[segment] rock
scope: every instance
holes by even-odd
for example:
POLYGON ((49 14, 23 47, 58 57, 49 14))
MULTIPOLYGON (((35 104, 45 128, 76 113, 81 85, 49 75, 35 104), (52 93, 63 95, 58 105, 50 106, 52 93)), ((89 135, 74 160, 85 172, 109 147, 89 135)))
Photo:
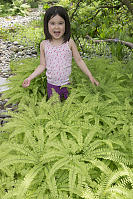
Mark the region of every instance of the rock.
POLYGON ((18 52, 19 50, 20 49, 16 46, 12 46, 8 49, 14 52, 18 52))
POLYGON ((5 84, 9 83, 7 82, 9 81, 5 78, 0 77, 0 93, 2 93, 4 91, 8 89, 8 88, 5 84))
POLYGON ((18 45, 19 43, 16 41, 13 42, 14 45, 18 45))

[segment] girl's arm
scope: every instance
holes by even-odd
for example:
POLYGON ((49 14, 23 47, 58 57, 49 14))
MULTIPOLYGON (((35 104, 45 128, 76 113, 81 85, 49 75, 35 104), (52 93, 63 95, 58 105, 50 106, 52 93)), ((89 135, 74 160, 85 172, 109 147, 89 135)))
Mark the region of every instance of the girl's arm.
POLYGON ((43 40, 40 44, 40 64, 35 70, 29 77, 25 79, 22 85, 24 87, 28 87, 30 84, 31 80, 38 76, 39 75, 45 70, 46 66, 45 60, 44 47, 44 42, 43 40))
POLYGON ((70 39, 69 44, 72 51, 73 56, 76 62, 79 67, 89 78, 92 83, 92 84, 96 84, 98 87, 99 83, 99 82, 95 80, 91 73, 87 67, 85 63, 81 57, 78 51, 77 47, 75 43, 72 39, 70 39))

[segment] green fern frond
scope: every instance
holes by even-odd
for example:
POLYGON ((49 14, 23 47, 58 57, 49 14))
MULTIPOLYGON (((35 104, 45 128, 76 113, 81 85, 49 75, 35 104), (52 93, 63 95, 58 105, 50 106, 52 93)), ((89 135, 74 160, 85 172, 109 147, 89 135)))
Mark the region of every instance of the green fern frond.
POLYGON ((133 187, 133 173, 132 169, 131 169, 125 165, 123 164, 121 164, 123 169, 124 169, 124 170, 126 174, 124 174, 128 176, 127 177, 130 183, 131 183, 132 189, 133 187))
POLYGON ((17 199, 23 199, 23 197, 31 183, 38 173, 39 171, 40 173, 40 171, 43 167, 43 165, 37 165, 35 166, 28 172, 23 181, 17 190, 17 199))
POLYGON ((7 177, 8 176, 12 177, 14 173, 14 172, 11 171, 10 168, 6 168, 8 167, 4 168, 1 168, 0 171, 1 169, 2 177, 4 173, 7 177))
POLYGON ((110 172, 110 176, 107 183, 107 187, 111 187, 113 184, 117 182, 117 180, 124 176, 128 176, 128 172, 125 170, 118 170, 118 171, 111 173, 110 172))
POLYGON ((40 152, 40 145, 39 147, 38 143, 35 138, 30 131, 27 131, 25 135, 25 138, 29 146, 33 151, 34 154, 32 155, 37 157, 38 155, 36 154, 40 152))
POLYGON ((16 197, 16 192, 13 190, 12 190, 7 193, 3 195, 5 196, 2 196, 2 199, 15 199, 16 197))
POLYGON ((100 150, 95 150, 95 157, 100 158, 111 160, 115 162, 127 164, 125 165, 132 165, 132 160, 130 160, 129 156, 124 153, 122 153, 119 151, 113 150, 111 151, 107 149, 98 149, 100 150))
POLYGON ((65 157, 57 161, 56 162, 52 167, 49 172, 49 176, 48 174, 49 178, 54 175, 54 174, 57 170, 62 168, 64 166, 68 164, 69 164, 70 160, 69 161, 68 157, 65 157))
POLYGON ((61 116, 62 118, 66 119, 69 115, 70 114, 72 109, 70 108, 72 108, 72 104, 74 104, 74 99, 76 94, 75 91, 73 91, 66 101, 64 103, 62 107, 61 116))
POLYGON ((75 185, 76 178, 77 172, 77 171, 74 166, 71 166, 70 170, 69 171, 69 188, 70 196, 74 195, 73 194, 73 192, 75 185))
POLYGON ((85 148, 90 145, 90 143, 93 139, 95 135, 99 129, 99 127, 93 126, 88 130, 88 132, 84 140, 84 148, 85 148))
POLYGON ((56 183, 55 176, 54 175, 50 177, 49 175, 47 178, 47 183, 50 190, 51 194, 53 198, 54 199, 58 198, 58 191, 56 183))
POLYGON ((40 96, 42 99, 42 97, 45 93, 45 88, 46 86, 44 82, 46 82, 46 78, 45 73, 41 75, 31 82, 31 83, 30 87, 25 89, 22 87, 22 83, 25 78, 27 78, 27 76, 31 74, 39 63, 39 59, 33 58, 31 59, 29 59, 21 60, 17 62, 13 62, 11 68, 13 69, 12 71, 15 75, 9 78, 9 83, 8 85, 10 89, 4 92, 3 99, 8 98, 9 98, 8 104, 10 103, 15 104, 13 103, 18 103, 22 102, 23 104, 23 96, 27 96, 35 98, 35 102, 36 104, 40 96), (23 64, 23 68, 22 66, 23 64), (41 88, 40 86, 41 84, 41 88))
POLYGON ((82 198, 87 199, 98 199, 98 196, 97 198, 93 192, 90 187, 86 187, 88 188, 85 188, 82 194, 82 198))
POLYGON ((46 135, 44 133, 44 128, 41 126, 38 127, 34 130, 34 134, 38 141, 38 145, 40 149, 40 151, 43 151, 44 149, 44 143, 46 140, 46 135))
POLYGON ((131 161, 128 155, 126 157, 125 153, 120 153, 122 152, 114 150, 110 151, 109 149, 100 148, 102 149, 97 149, 93 151, 91 150, 90 152, 89 150, 87 151, 86 152, 83 157, 83 160, 86 161, 97 159, 101 158, 105 160, 109 160, 120 163, 123 163, 127 165, 132 165, 132 159, 131 161))
POLYGON ((133 156, 133 126, 130 126, 130 136, 129 134, 130 139, 131 147, 130 146, 132 154, 133 156))
POLYGON ((98 168, 104 173, 107 175, 107 174, 111 173, 111 169, 103 162, 99 160, 90 160, 90 163, 97 168, 98 168))
POLYGON ((3 147, 1 148, 5 150, 3 151, 7 151, 8 153, 12 151, 20 152, 20 155, 22 153, 24 155, 29 155, 31 152, 26 146, 22 144, 13 143, 7 142, 9 143, 2 143, 2 146, 1 144, 0 148, 3 147))
POLYGON ((120 183, 122 178, 128 178, 128 173, 127 171, 120 168, 119 169, 115 171, 111 171, 110 169, 109 173, 102 175, 100 181, 99 181, 97 189, 96 194, 99 198, 113 198, 113 197, 117 199, 117 195, 119 199, 120 195, 121 197, 122 198, 127 198, 124 196, 129 196, 132 191, 130 187, 129 186, 125 186, 125 184, 120 183))
POLYGON ((117 198, 122 199, 132 199, 133 193, 133 191, 131 190, 129 190, 123 187, 124 186, 118 186, 116 185, 114 186, 107 191, 108 193, 112 193, 109 195, 112 195, 115 199, 119 199, 117 198))
POLYGON ((47 152, 43 155, 42 156, 40 159, 41 162, 46 163, 55 161, 62 157, 64 154, 64 152, 53 150, 49 151, 45 151, 47 152))
POLYGON ((7 159, 2 160, 0 163, 0 169, 4 169, 2 168, 6 167, 10 165, 22 163, 29 163, 34 164, 35 162, 34 157, 33 159, 30 157, 23 155, 19 156, 21 155, 8 155, 7 159))

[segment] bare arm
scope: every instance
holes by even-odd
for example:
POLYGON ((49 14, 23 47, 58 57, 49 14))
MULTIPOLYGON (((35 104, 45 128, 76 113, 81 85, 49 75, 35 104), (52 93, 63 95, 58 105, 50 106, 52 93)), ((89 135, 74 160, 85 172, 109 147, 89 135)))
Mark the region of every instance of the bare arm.
POLYGON ((71 50, 72 50, 72 53, 75 60, 80 69, 87 75, 92 83, 92 84, 96 84, 98 87, 99 83, 99 82, 95 80, 91 73, 87 67, 85 63, 81 57, 76 46, 75 42, 71 39, 70 38, 70 42, 69 42, 71 50))
POLYGON ((44 47, 44 41, 42 41, 40 45, 40 64, 30 76, 26 79, 24 81, 22 85, 24 87, 28 87, 30 84, 31 80, 38 76, 39 75, 45 70, 46 66, 45 60, 44 47))

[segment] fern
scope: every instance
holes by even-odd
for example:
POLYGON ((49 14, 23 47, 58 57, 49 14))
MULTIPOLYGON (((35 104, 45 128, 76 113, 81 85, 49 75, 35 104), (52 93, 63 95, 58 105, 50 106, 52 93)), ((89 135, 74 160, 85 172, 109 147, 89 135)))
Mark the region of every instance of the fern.
POLYGON ((23 197, 26 192, 32 181, 38 173, 42 168, 44 166, 38 165, 34 167, 28 172, 28 173, 25 177, 22 183, 18 189, 17 192, 17 198, 23 198, 23 197))
POLYGON ((130 199, 132 194, 133 179, 132 172, 132 144, 132 115, 133 109, 131 99, 133 95, 132 82, 133 78, 131 65, 128 67, 119 62, 106 59, 94 59, 96 60, 86 61, 87 65, 91 65, 92 72, 97 73, 96 77, 100 80, 100 87, 95 87, 89 83, 87 78, 77 68, 73 61, 73 70, 71 78, 71 87, 69 84, 70 95, 66 101, 60 102, 57 94, 55 92, 48 102, 45 93, 45 74, 35 79, 29 88, 23 89, 21 85, 23 79, 34 70, 35 65, 29 64, 29 60, 24 61, 22 66, 18 63, 13 70, 16 75, 10 78, 11 87, 3 97, 10 98, 9 103, 19 103, 16 111, 12 112, 8 112, 11 117, 5 125, 1 128, 2 132, 0 135, 0 170, 1 184, 0 197, 3 198, 44 199, 75 199, 87 198, 104 199, 117 198, 130 199), (18 80, 17 92, 14 85, 15 85, 18 80), (76 72, 80 72, 75 77, 76 72))
POLYGON ((43 76, 43 74, 37 78, 32 82, 30 87, 26 89, 23 88, 22 85, 23 80, 29 76, 34 70, 39 63, 39 59, 37 58, 29 58, 24 60, 20 60, 17 64, 17 62, 13 62, 11 63, 12 73, 16 75, 14 77, 14 75, 9 78, 9 80, 8 87, 11 89, 4 91, 4 95, 2 97, 3 99, 7 98, 5 99, 9 98, 7 105, 8 104, 14 104, 22 102, 23 103, 25 97, 23 96, 28 96, 34 98, 36 104, 38 100, 37 97, 39 98, 45 95, 46 82, 45 79, 45 73, 43 76), (36 84, 33 86, 34 82, 36 84), (14 94, 15 92, 15 96, 14 94))

